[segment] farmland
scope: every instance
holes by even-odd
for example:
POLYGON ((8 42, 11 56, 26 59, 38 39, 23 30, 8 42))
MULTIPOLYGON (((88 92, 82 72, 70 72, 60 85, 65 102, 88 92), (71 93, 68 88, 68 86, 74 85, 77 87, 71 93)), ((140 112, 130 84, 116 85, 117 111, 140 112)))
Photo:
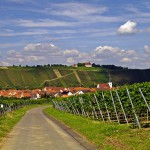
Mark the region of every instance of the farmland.
MULTIPOLYGON (((40 67, 42 68, 34 67, 9 67, 7 68, 0 68, 0 87, 5 89, 9 88, 24 89, 30 88, 31 89, 35 88, 39 88, 45 85, 50 86, 62 86, 66 87, 73 86, 79 86, 92 87, 99 83, 104 83, 108 82, 108 71, 107 69, 97 68, 91 67, 93 68, 78 67, 80 68, 66 67, 40 67), (60 76, 58 77, 55 71, 56 69, 60 76)), ((150 81, 150 69, 145 70, 125 69, 111 69, 113 70, 109 70, 109 71, 111 75, 111 80, 115 86, 116 85, 130 84, 138 82, 143 82, 150 81)))
POLYGON ((33 100, 25 99, 27 100, 23 99, 15 99, 11 98, 9 99, 5 98, 7 99, 0 99, 0 116, 2 116, 6 113, 8 113, 24 107, 30 105, 35 105, 35 104, 39 105, 47 103, 51 101, 51 99, 45 99, 35 100, 31 99, 33 100))
POLYGON ((47 108, 45 111, 50 115, 64 123, 78 132, 99 147, 103 149, 124 149, 149 150, 149 144, 150 110, 150 82, 146 82, 144 83, 138 83, 128 86, 124 86, 118 89, 115 89, 111 91, 98 91, 93 94, 88 94, 70 97, 71 98, 60 98, 53 100, 53 106, 57 109, 47 108))
MULTIPOLYGON (((124 86, 114 90, 110 91, 98 91, 92 94, 87 94, 66 98, 59 98, 53 99, 53 106, 58 109, 55 109, 51 106, 45 110, 47 114, 54 117, 73 129, 77 132, 95 145, 99 148, 106 149, 127 149, 148 150, 149 140, 149 126, 150 114, 149 110, 150 102, 150 82, 146 82, 144 83, 139 83, 128 86, 124 86), (128 89, 134 107, 133 109, 127 90, 128 89), (141 123, 139 127, 138 121, 141 123), (120 97, 118 99, 117 93, 120 97), (145 96, 143 98, 142 93, 145 96), (140 89, 142 91, 141 95, 140 89), (125 116, 126 114, 127 122, 125 116), (140 130, 136 128, 141 128, 140 130)), ((1 121, 2 126, 0 126, 4 131, 0 133, 0 142, 12 128, 23 115, 28 108, 34 106, 33 104, 42 104, 51 101, 51 99, 29 100, 10 100, 0 100, 1 105, 3 102, 6 113, 2 114, 1 121), (11 112, 10 110, 16 110, 11 112), (23 106, 30 105, 27 107, 23 106), (17 109, 21 107, 24 108, 17 109)))
POLYGON ((73 114, 90 118, 98 120, 105 121, 116 122, 120 124, 125 124, 130 125, 133 127, 137 127, 141 128, 142 127, 149 126, 150 124, 149 119, 150 121, 150 106, 149 108, 150 102, 150 82, 146 82, 148 83, 135 84, 128 86, 124 86, 121 88, 110 91, 98 91, 95 93, 76 96, 64 99, 54 100, 53 103, 54 107, 62 111, 65 111, 73 114))
POLYGON ((53 117, 62 122, 70 128, 79 133, 83 136, 89 141, 98 147, 98 148, 106 150, 149 150, 150 140, 150 130, 148 129, 143 128, 139 130, 140 129, 132 129, 128 126, 124 124, 118 124, 111 122, 101 122, 96 120, 92 120, 88 118, 83 117, 76 115, 71 114, 63 111, 59 111, 51 107, 46 109, 45 112, 49 115, 53 117))

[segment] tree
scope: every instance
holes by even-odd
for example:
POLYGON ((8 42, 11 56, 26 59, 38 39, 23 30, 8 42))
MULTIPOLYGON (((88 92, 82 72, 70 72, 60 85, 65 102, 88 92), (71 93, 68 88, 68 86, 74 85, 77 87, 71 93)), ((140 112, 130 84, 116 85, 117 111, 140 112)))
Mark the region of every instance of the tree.
POLYGON ((78 65, 77 63, 78 67, 84 67, 86 65, 83 63, 78 63, 78 65))

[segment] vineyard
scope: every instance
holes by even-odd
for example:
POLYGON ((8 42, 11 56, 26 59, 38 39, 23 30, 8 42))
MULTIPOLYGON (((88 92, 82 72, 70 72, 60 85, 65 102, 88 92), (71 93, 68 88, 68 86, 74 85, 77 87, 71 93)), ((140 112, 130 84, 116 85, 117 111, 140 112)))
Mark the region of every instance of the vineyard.
POLYGON ((110 91, 97 91, 96 93, 92 93, 61 99, 57 99, 53 100, 53 104, 55 108, 60 110, 61 111, 66 111, 66 112, 81 116, 88 117, 92 119, 94 119, 102 121, 106 121, 115 122, 121 124, 125 124, 129 125, 134 128, 150 127, 150 82, 147 82, 143 83, 139 83, 128 86, 124 86, 110 91))
MULTIPOLYGON (((108 70, 103 68, 93 67, 92 68, 80 67, 75 68, 71 67, 7 67, 5 68, 0 68, 0 89, 30 89, 41 88, 45 85, 46 86, 61 86, 66 87, 73 86, 71 87, 81 86, 81 85, 85 87, 94 87, 99 83, 103 83, 108 82, 108 70), (57 72, 59 72, 59 77, 57 76, 57 72)), ((111 79, 113 83, 113 84, 118 85, 130 84, 142 82, 149 82, 150 80, 150 69, 143 70, 133 69, 110 69, 111 79)))
POLYGON ((24 100, 20 99, 22 100, 18 99, 13 99, 15 100, 0 100, 0 116, 1 116, 6 113, 9 112, 10 112, 17 109, 21 108, 28 105, 37 104, 41 104, 46 103, 52 101, 48 99, 33 100, 24 100))

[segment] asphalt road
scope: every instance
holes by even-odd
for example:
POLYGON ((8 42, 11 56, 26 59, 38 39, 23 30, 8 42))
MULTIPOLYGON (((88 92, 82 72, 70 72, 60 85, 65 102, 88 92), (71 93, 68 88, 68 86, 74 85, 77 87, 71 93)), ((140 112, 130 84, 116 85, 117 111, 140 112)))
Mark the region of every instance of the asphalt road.
POLYGON ((84 150, 87 148, 85 148, 78 142, 66 132, 52 121, 49 119, 42 113, 43 107, 39 107, 29 110, 26 114, 21 120, 14 128, 5 141, 5 143, 2 148, 2 150, 84 150))

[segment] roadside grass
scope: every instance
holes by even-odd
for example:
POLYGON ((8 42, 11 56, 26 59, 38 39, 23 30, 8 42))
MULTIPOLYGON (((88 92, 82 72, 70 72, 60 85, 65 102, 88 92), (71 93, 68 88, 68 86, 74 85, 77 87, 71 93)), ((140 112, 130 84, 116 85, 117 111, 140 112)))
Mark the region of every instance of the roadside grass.
POLYGON ((44 110, 47 114, 62 122, 73 129, 73 130, 77 132, 99 148, 106 150, 149 150, 150 148, 150 129, 132 129, 126 125, 122 124, 123 125, 119 125, 115 123, 105 122, 101 122, 93 120, 79 116, 75 116, 75 115, 64 112, 59 111, 53 108, 54 107, 49 107, 44 110))
MULTIPOLYGON (((5 114, 6 115, 0 116, 0 149, 3 142, 4 137, 8 136, 7 135, 11 130, 21 119, 25 114, 26 112, 32 108, 37 107, 42 105, 39 105, 35 104, 37 105, 32 105, 26 106, 22 108, 16 110, 5 114)), ((45 105, 47 104, 43 104, 43 106, 45 105)))

